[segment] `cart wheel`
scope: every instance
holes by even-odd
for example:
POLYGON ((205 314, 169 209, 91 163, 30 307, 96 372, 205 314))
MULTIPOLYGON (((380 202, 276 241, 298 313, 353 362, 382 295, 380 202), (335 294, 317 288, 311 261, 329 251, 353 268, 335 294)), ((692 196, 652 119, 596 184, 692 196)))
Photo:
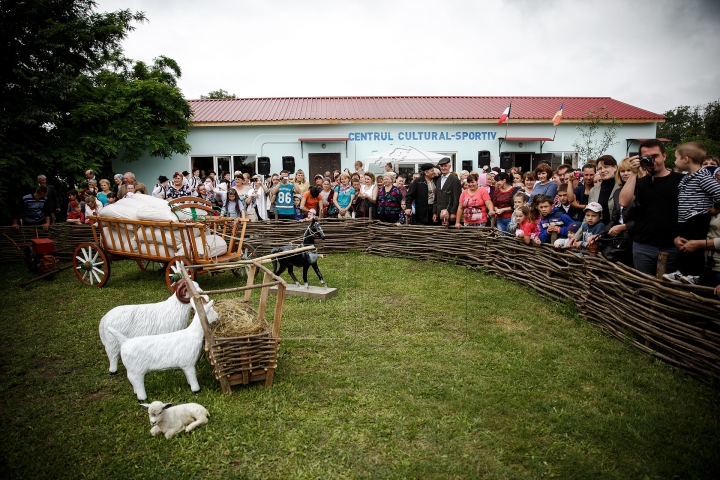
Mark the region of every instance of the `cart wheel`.
POLYGON ((100 288, 104 286, 110 275, 110 263, 108 258, 104 251, 100 247, 93 243, 82 243, 74 250, 73 263, 74 270, 76 275, 82 283, 100 288))
POLYGON ((190 276, 190 280, 194 280, 195 276, 195 269, 187 267, 192 263, 184 256, 177 256, 172 258, 167 265, 165 275, 167 287, 173 292, 175 291, 174 286, 176 282, 183 278, 180 269, 181 265, 184 265, 190 276))
MULTIPOLYGON (((243 260, 256 258, 256 249, 247 243, 243 243, 242 248, 242 256, 243 257, 239 258, 243 260)), ((249 274, 251 267, 249 266, 245 266, 237 269, 232 269, 231 272, 237 277, 243 278, 247 278, 249 274)))
POLYGON ((142 271, 146 271, 161 272, 165 270, 167 265, 166 263, 136 258, 135 260, 138 266, 142 271))

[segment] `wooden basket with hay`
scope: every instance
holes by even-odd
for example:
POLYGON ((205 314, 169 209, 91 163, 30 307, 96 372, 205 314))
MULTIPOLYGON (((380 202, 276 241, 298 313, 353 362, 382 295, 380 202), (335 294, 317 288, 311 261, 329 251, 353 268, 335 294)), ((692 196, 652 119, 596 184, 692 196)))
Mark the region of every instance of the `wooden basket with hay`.
MULTIPOLYGON (((277 362, 277 353, 280 340, 279 333, 285 296, 286 282, 260 263, 261 259, 246 262, 251 265, 246 286, 219 290, 203 291, 204 295, 233 293, 244 291, 244 298, 216 299, 214 306, 219 318, 214 324, 210 325, 205 317, 203 308, 198 309, 205 337, 205 352, 224 393, 231 393, 232 385, 245 384, 255 381, 265 380, 265 387, 271 387, 277 362), (277 286, 277 299, 271 325, 266 318, 266 310, 269 288, 277 286), (251 307, 252 293, 257 290, 261 291, 257 308, 251 307), (260 270, 264 272, 262 284, 254 284, 255 274, 260 270)), ((188 282, 188 291, 196 306, 200 306, 201 298, 193 284, 188 282)))

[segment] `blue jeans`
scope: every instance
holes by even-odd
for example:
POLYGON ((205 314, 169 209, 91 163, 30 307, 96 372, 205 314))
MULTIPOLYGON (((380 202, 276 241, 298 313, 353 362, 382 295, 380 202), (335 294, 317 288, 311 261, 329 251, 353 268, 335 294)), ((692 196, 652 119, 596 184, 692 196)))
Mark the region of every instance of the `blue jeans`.
POLYGON ((658 246, 633 242, 633 261, 635 269, 643 273, 650 275, 655 276, 657 271, 657 261, 660 253, 664 252, 668 253, 668 260, 666 272, 670 273, 676 271, 675 262, 678 253, 678 249, 674 246, 670 247, 658 246))
POLYGON ((512 219, 512 217, 502 219, 498 218, 496 220, 496 228, 501 231, 504 232, 508 232, 508 228, 510 223, 512 219))

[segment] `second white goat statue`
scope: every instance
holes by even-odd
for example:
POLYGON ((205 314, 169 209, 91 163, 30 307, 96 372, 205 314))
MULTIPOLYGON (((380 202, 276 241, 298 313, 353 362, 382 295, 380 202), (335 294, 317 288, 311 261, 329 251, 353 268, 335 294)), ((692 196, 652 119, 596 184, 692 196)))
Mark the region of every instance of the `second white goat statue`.
MULTIPOLYGON (((129 339, 113 328, 108 328, 121 345, 121 359, 126 368, 128 378, 139 401, 146 401, 147 397, 144 384, 144 377, 147 372, 178 368, 182 369, 193 392, 198 393, 200 388, 196 375, 195 365, 202 351, 204 336, 199 314, 196 310, 192 322, 186 329, 166 334, 136 337, 129 339)), ((209 323, 216 321, 218 316, 213 308, 214 300, 204 305, 205 314, 209 323)))
MULTIPOLYGON (((182 330, 188 326, 189 315, 192 310, 184 278, 176 284, 176 292, 164 301, 150 304, 122 305, 114 308, 104 315, 99 324, 99 335, 104 346, 110 363, 109 369, 111 376, 117 373, 120 352, 120 344, 107 328, 112 327, 128 338, 132 338, 140 336, 162 334, 182 330)), ((197 283, 193 282, 198 291, 202 291, 197 283)), ((208 296, 203 296, 205 301, 209 301, 208 296)))
POLYGON ((150 432, 152 436, 163 433, 168 440, 175 434, 183 430, 187 433, 199 426, 208 423, 209 412, 203 406, 196 403, 183 404, 174 406, 170 403, 156 401, 149 404, 141 404, 141 407, 148 410, 149 418, 152 427, 150 432))

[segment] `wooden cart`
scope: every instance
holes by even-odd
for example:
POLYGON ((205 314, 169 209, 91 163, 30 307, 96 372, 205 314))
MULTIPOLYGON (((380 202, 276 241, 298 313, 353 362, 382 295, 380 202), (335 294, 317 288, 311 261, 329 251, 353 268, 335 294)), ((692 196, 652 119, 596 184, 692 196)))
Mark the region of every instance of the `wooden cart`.
MULTIPOLYGON (((194 279, 196 275, 207 273, 203 266, 254 258, 256 253, 253 247, 244 242, 247 219, 214 216, 211 203, 195 197, 183 197, 172 201, 172 211, 182 211, 190 219, 174 222, 163 222, 143 220, 133 220, 91 216, 94 241, 80 244, 76 247, 73 257, 73 266, 77 277, 85 284, 97 287, 105 286, 111 272, 111 262, 118 259, 134 259, 142 270, 157 266, 164 268, 167 286, 172 290, 175 283, 183 276, 181 267, 186 265, 189 278, 194 279)), ((233 275, 244 277, 250 272, 250 265, 246 263, 232 270, 233 275)))

